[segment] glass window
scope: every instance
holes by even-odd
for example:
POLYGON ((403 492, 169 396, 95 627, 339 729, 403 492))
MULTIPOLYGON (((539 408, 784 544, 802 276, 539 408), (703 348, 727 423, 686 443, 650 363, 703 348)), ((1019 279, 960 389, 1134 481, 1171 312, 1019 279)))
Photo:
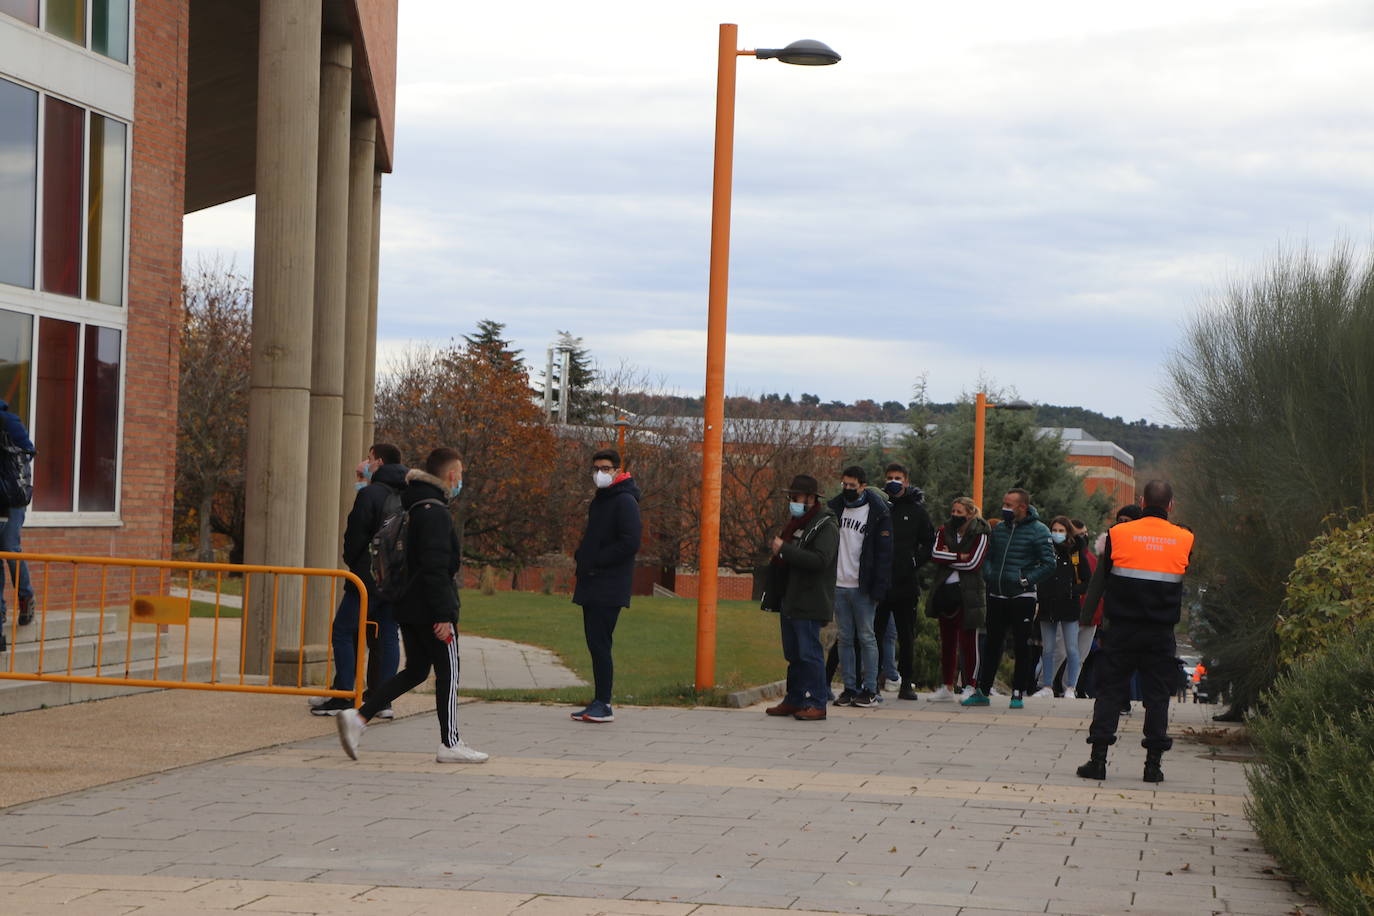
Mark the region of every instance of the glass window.
POLYGON ((77 323, 42 317, 40 321, 37 367, 37 402, 31 434, 38 453, 34 461, 34 483, 33 508, 38 511, 72 511, 73 497, 79 328, 77 323))
POLYGON ((121 62, 128 62, 129 0, 93 0, 91 16, 91 49, 121 62))
POLYGON ((45 0, 45 20, 47 32, 76 43, 85 46, 86 5, 84 0, 45 0))
POLYGON ((90 139, 87 232, 88 255, 86 297, 116 306, 122 303, 124 241, 126 125, 99 115, 91 114, 90 139))
POLYGON ((8 403, 10 411, 18 415, 25 423, 26 427, 30 424, 29 401, 33 318, 29 315, 0 309, 0 399, 8 403))
POLYGON ((34 284, 33 269, 36 225, 37 157, 38 93, 0 78, 0 215, 0 282, 32 288, 34 284))
POLYGON ((0 12, 15 17, 35 27, 38 23, 38 0, 0 0, 0 12))
POLYGON ((112 512, 115 508, 117 446, 119 419, 120 332, 114 329, 88 325, 85 329, 85 345, 83 362, 80 482, 78 510, 112 512))
POLYGON ((85 110, 48 96, 45 101, 42 253, 42 287, 46 291, 76 296, 80 294, 82 178, 85 110))

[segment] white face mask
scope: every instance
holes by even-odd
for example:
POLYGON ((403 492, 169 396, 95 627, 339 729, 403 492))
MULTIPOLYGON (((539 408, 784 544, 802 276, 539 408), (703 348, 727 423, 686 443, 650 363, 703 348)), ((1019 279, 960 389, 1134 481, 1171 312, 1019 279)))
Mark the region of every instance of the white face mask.
POLYGON ((608 470, 595 470, 592 476, 596 487, 600 489, 609 487, 613 481, 613 472, 608 470))

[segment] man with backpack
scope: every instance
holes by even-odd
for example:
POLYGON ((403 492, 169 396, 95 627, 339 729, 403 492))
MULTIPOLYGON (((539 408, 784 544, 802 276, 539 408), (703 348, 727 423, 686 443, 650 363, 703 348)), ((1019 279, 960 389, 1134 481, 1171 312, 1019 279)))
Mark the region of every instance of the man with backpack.
MULTIPOLYGON (((0 398, 0 551, 17 552, 21 551, 21 532, 32 493, 30 468, 35 447, 21 418, 10 411, 8 402, 0 398)), ((27 563, 11 560, 1 564, 8 572, 10 587, 17 586, 19 625, 30 625, 33 620, 34 599, 27 563)), ((4 626, 7 618, 5 570, 0 570, 0 652, 6 649, 4 626)))
POLYGON ((452 448, 437 448, 427 457, 424 468, 409 470, 401 500, 404 512, 392 522, 385 523, 372 543, 373 555, 385 555, 387 562, 378 566, 377 590, 385 597, 397 596, 391 605, 405 646, 406 666, 387 682, 373 689, 359 710, 345 709, 336 718, 341 744, 348 756, 356 761, 358 743, 369 721, 391 706, 393 700, 425 682, 432 667, 435 674, 435 698, 440 738, 436 761, 440 763, 483 763, 489 756, 460 741, 457 722, 459 662, 456 628, 460 603, 454 579, 461 566, 461 546, 447 503, 458 496, 462 486, 462 461, 452 448))
MULTIPOLYGON (((401 512, 401 493, 405 486, 407 469, 402 463, 399 448, 387 443, 376 443, 370 448, 367 461, 361 466, 364 479, 348 517, 343 539, 343 559, 349 570, 363 581, 368 593, 368 646, 367 687, 372 690, 395 675, 399 662, 399 639, 397 626, 387 602, 378 594, 371 572, 370 543, 386 519, 401 512)), ((354 690, 360 594, 351 582, 347 582, 332 625, 331 638, 335 668, 332 690, 354 690)), ((352 706, 352 701, 342 697, 324 698, 310 698, 311 714, 330 717, 352 706)), ((379 712, 378 717, 388 719, 394 715, 389 707, 379 712)))

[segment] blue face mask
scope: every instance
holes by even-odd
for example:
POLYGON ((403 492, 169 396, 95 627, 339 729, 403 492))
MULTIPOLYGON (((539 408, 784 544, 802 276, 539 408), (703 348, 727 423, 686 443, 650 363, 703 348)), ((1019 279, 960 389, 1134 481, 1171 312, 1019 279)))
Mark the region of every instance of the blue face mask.
POLYGON ((798 518, 804 515, 807 507, 804 503, 793 502, 789 502, 789 511, 792 517, 798 518))
POLYGON ((364 489, 368 484, 364 481, 355 482, 355 490, 360 491, 364 489))
POLYGON ((898 480, 890 480, 885 483, 884 490, 892 496, 900 496, 905 487, 903 483, 898 480))
POLYGON ((449 495, 449 499, 457 498, 462 489, 463 483, 460 479, 450 488, 449 495))
POLYGON ((370 463, 369 463, 364 466, 363 476, 366 480, 370 482, 373 476, 373 469, 370 463))
POLYGON ((1056 544, 1061 544, 1065 542, 1067 537, 1066 532, 1054 531, 1051 534, 1051 540, 1056 544))
POLYGON ((1001 516, 1004 522, 1010 523, 1014 521, 1015 517, 1015 513, 1013 509, 1003 507, 1001 510, 1001 516))

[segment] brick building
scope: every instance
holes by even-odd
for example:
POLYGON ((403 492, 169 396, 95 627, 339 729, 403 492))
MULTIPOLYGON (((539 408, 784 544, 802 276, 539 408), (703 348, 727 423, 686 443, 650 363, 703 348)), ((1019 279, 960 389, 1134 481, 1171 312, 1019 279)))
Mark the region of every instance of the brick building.
MULTIPOLYGON (((39 451, 23 541, 26 551, 154 558, 170 556, 175 458, 183 216, 189 212, 256 193, 253 371, 249 427, 248 562, 334 566, 338 548, 338 520, 351 495, 351 470, 371 433, 381 175, 392 169, 398 0, 0 0, 0 388, 0 395, 26 422, 39 451)), ((255 644, 259 670, 271 648, 255 644)))

